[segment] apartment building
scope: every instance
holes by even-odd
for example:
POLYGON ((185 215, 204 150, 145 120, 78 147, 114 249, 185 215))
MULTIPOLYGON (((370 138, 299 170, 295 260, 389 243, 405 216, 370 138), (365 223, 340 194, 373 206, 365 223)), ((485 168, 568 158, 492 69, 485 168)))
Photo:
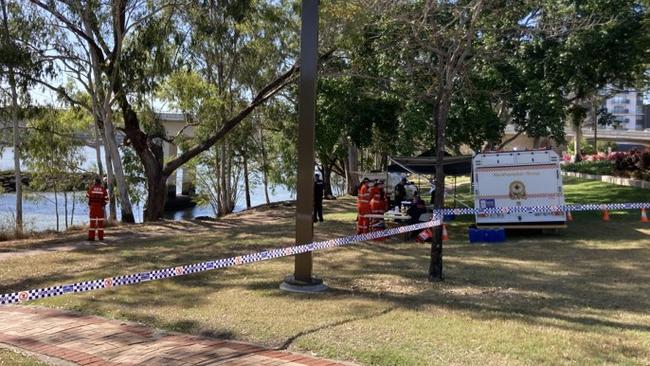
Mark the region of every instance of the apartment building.
POLYGON ((636 90, 627 90, 616 94, 604 102, 608 112, 614 115, 615 119, 619 122, 615 125, 609 126, 606 128, 614 128, 626 130, 642 130, 647 127, 644 126, 644 93, 636 90))
POLYGON ((644 104, 643 107, 643 129, 650 129, 650 104, 644 104))

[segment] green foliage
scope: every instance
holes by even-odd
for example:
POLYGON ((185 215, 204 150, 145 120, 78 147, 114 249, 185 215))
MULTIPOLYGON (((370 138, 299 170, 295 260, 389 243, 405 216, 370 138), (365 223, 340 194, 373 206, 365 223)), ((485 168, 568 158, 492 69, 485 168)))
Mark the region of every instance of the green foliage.
MULTIPOLYGON (((45 56, 51 35, 48 31, 44 20, 31 16, 21 1, 5 0, 6 8, 0 10, 0 82, 5 83, 11 76, 16 82, 18 88, 24 93, 40 77, 53 74, 53 61, 45 56)), ((1 102, 5 95, 0 95, 1 102)))
MULTIPOLYGON (((125 41, 119 62, 120 66, 120 75, 123 79, 128 92, 133 93, 139 105, 146 105, 145 99, 151 93, 163 82, 165 76, 173 70, 173 64, 180 61, 173 59, 178 56, 178 51, 181 41, 179 37, 180 30, 177 15, 178 7, 168 5, 166 1, 147 1, 134 8, 130 15, 131 19, 143 19, 125 41)), ((96 11, 100 19, 108 19, 108 14, 100 13, 111 8, 101 7, 96 11)))
MULTIPOLYGON (((146 178, 144 172, 144 168, 141 162, 138 158, 135 152, 131 147, 120 145, 119 148, 126 180, 130 202, 136 205, 143 202, 146 193, 144 187, 146 182, 146 178)), ((115 194, 119 194, 118 190, 115 190, 115 194)))
POLYGON ((168 77, 159 94, 165 100, 169 101, 171 108, 177 109, 189 115, 201 115, 207 109, 217 109, 219 106, 217 101, 211 99, 216 93, 214 86, 210 85, 198 73, 188 70, 177 70, 168 77))
POLYGON ((574 172, 597 175, 612 175, 614 170, 614 163, 609 160, 598 160, 596 161, 583 161, 576 163, 569 163, 562 166, 562 169, 569 172, 574 172))
MULTIPOLYGON (((583 153, 589 155, 594 154, 597 152, 593 144, 588 142, 586 138, 582 138, 580 142, 580 148, 583 153)), ((598 141, 598 152, 607 152, 610 150, 615 151, 617 147, 616 143, 612 142, 604 141, 598 141)), ((568 144, 567 149, 568 153, 573 156, 575 153, 575 148, 574 144, 568 144)))
POLYGON ((295 190, 296 185, 297 157, 296 151, 297 135, 297 111, 293 105, 280 102, 274 102, 267 105, 259 114, 260 121, 267 130, 263 131, 267 153, 267 165, 270 181, 274 184, 284 185, 288 190, 295 190))
POLYGON ((501 140, 502 132, 505 127, 505 121, 499 117, 498 113, 493 107, 494 98, 492 98, 490 91, 496 87, 488 74, 478 73, 472 75, 474 88, 466 91, 457 91, 452 99, 446 131, 448 147, 453 150, 459 150, 462 145, 468 146, 475 151, 481 150, 485 144, 496 145, 501 140))
POLYGON ((31 119, 27 126, 28 132, 24 142, 25 148, 25 161, 29 170, 33 175, 31 185, 37 190, 53 190, 57 191, 72 190, 84 184, 80 179, 81 167, 85 159, 80 151, 84 142, 74 134, 90 122, 90 116, 78 109, 70 109, 62 111, 51 110, 45 111, 41 116, 31 119))
POLYGON ((384 96, 380 94, 372 95, 368 87, 353 78, 344 78, 334 79, 324 78, 319 81, 319 86, 317 103, 318 109, 316 128, 316 148, 319 159, 323 164, 330 165, 340 159, 344 159, 347 153, 347 144, 352 143, 361 148, 370 147, 373 151, 385 154, 394 152, 395 146, 395 136, 399 135, 398 120, 399 103, 396 98, 384 96))

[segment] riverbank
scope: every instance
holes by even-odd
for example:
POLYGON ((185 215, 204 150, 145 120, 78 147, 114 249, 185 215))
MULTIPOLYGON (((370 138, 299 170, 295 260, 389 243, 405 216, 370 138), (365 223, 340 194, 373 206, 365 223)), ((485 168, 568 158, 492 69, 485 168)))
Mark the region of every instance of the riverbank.
MULTIPOLYGON (((26 192, 23 202, 24 227, 26 232, 53 230, 57 229, 56 202, 58 198, 59 229, 63 230, 65 226, 65 204, 63 195, 59 194, 57 199, 52 192, 26 192)), ((68 223, 74 225, 86 225, 88 221, 88 208, 84 191, 68 193, 68 223), (73 216, 72 204, 73 197, 75 201, 73 216)), ((15 193, 1 193, 0 198, 0 231, 10 231, 14 228, 15 206, 16 197, 15 193)), ((197 217, 215 216, 213 209, 208 203, 179 210, 169 210, 164 213, 164 218, 172 220, 191 220, 197 217)), ((271 187, 270 198, 272 202, 278 202, 295 199, 295 194, 281 186, 271 187)), ((265 194, 262 185, 252 187, 251 194, 253 207, 265 204, 265 194)), ((143 222, 144 204, 144 195, 141 200, 132 202, 135 219, 138 223, 143 222)), ((236 201, 235 212, 246 210, 243 194, 236 201)), ((120 214, 118 207, 118 220, 120 214)))
MULTIPOLYGON (((106 221, 107 232, 114 233, 113 237, 107 237, 108 242, 118 238, 122 239, 134 233, 156 231, 168 232, 168 228, 177 228, 177 225, 201 225, 202 222, 209 221, 214 221, 225 218, 232 219, 256 214, 258 212, 271 212, 274 210, 284 210, 291 207, 295 207, 295 200, 285 200, 283 201, 272 202, 269 204, 262 204, 227 215, 221 218, 216 218, 209 215, 199 216, 186 219, 163 219, 158 222, 148 223, 124 224, 118 221, 106 221)), ((0 230, 0 247, 5 249, 9 247, 27 247, 57 244, 73 241, 83 241, 86 236, 87 225, 73 225, 62 231, 51 230, 37 231, 25 231, 19 235, 13 230, 5 228, 0 230)))

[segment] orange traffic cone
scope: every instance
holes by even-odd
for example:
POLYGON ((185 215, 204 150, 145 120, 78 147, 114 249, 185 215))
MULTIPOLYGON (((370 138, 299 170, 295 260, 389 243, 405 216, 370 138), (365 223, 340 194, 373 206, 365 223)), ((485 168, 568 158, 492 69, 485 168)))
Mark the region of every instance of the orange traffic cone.
POLYGON ((643 222, 649 222, 648 218, 646 214, 646 210, 647 209, 643 208, 641 210, 641 217, 640 221, 643 222))
POLYGON ((603 221, 610 221, 610 219, 609 215, 608 210, 604 210, 603 212, 603 216, 602 217, 603 221))
POLYGON ((571 211, 567 211, 566 216, 566 220, 570 222, 571 221, 573 221, 573 217, 572 216, 571 211))
POLYGON ((442 240, 445 241, 449 240, 447 229, 447 228, 446 224, 443 224, 442 233, 442 240))

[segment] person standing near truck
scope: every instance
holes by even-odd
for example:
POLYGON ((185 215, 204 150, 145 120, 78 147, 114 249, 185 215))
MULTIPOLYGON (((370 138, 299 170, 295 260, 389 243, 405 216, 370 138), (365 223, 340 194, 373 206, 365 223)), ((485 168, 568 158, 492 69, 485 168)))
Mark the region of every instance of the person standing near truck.
POLYGON ((318 221, 323 222, 323 206, 324 188, 324 183, 322 179, 320 179, 320 175, 316 172, 314 183, 314 205, 313 222, 315 223, 318 221))
POLYGON ((96 231, 99 240, 104 240, 104 231, 105 207, 109 199, 107 190, 102 184, 101 178, 96 177, 93 185, 88 188, 87 195, 89 210, 89 224, 88 241, 95 241, 96 231))
POLYGON ((405 200, 406 196, 406 189, 405 187, 407 182, 406 178, 402 178, 400 182, 396 185, 394 191, 395 193, 395 197, 394 206, 397 206, 401 208, 402 202, 403 201, 405 200))
POLYGON ((370 200, 371 199, 370 195, 369 178, 364 178, 361 183, 358 190, 357 201, 358 216, 357 217, 357 234, 367 233, 369 228, 368 227, 369 220, 364 216, 371 213, 370 200))

